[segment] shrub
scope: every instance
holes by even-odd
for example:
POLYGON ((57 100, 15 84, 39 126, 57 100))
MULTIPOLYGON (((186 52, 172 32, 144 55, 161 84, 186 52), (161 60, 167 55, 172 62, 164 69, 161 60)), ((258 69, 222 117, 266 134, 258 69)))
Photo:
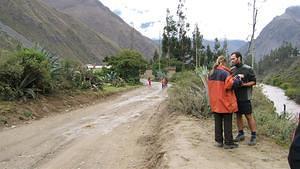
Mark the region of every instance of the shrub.
POLYGON ((145 72, 147 65, 147 61, 143 58, 141 54, 136 51, 126 49, 111 57, 106 57, 104 60, 107 64, 112 66, 111 70, 117 73, 120 77, 126 81, 126 82, 135 84, 139 83, 140 75, 141 74, 145 72))
POLYGON ((105 82, 110 83, 112 86, 117 87, 121 87, 125 86, 125 81, 121 78, 120 78, 116 72, 110 71, 112 72, 107 73, 105 77, 105 82))
POLYGON ((300 103, 300 88, 290 88, 286 90, 285 93, 287 96, 293 99, 298 103, 300 103))
POLYGON ((178 75, 175 75, 176 79, 176 84, 169 90, 168 105, 169 109, 172 111, 179 111, 185 113, 194 115, 198 117, 206 117, 210 115, 209 110, 207 104, 207 100, 204 87, 202 83, 200 78, 193 72, 183 72, 178 75))
POLYGON ((25 48, 21 49, 11 56, 9 56, 5 62, 1 63, 0 68, 0 83, 1 87, 0 88, 3 92, 1 92, 0 97, 6 100, 13 100, 19 98, 27 98, 29 97, 34 98, 36 92, 45 93, 49 93, 53 88, 55 86, 52 80, 51 75, 51 68, 50 64, 51 62, 44 53, 35 49, 29 49, 25 48))
POLYGON ((286 90, 292 87, 293 86, 289 83, 282 83, 280 86, 280 88, 284 89, 285 90, 286 90))
POLYGON ((87 70, 84 66, 83 68, 82 64, 77 61, 65 59, 61 61, 61 67, 60 88, 63 89, 87 89, 92 88, 101 90, 103 87, 104 80, 104 76, 101 71, 87 70))
POLYGON ((276 86, 280 86, 282 83, 280 79, 276 77, 273 77, 272 81, 272 85, 276 86))
POLYGON ((30 119, 33 115, 33 113, 29 111, 26 111, 22 114, 26 117, 29 118, 30 116, 30 119))

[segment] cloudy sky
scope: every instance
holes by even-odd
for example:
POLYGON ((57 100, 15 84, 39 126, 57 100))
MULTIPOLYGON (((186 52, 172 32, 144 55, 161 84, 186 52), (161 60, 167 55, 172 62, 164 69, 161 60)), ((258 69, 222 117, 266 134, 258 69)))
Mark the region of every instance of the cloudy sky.
MULTIPOLYGON (((205 39, 212 39, 217 38, 221 39, 225 38, 230 39, 234 39, 247 40, 251 32, 252 14, 252 9, 249 5, 249 2, 254 0, 186 0, 185 4, 187 19, 193 28, 195 24, 199 24, 200 31, 204 36, 205 39)), ((112 11, 118 15, 129 24, 146 36, 150 38, 158 39, 164 25, 165 25, 166 10, 168 7, 171 11, 171 14, 176 15, 176 11, 178 0, 99 0, 112 11)), ((275 16, 283 14, 286 8, 290 6, 300 5, 300 0, 257 0, 258 13, 256 37, 265 25, 266 26, 275 16)))

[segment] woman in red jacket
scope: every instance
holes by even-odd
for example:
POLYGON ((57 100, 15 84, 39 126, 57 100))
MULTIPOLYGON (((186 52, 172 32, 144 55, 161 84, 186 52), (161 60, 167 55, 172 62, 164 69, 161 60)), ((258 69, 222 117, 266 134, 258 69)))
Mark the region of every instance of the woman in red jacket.
POLYGON ((211 110, 214 115, 215 123, 215 139, 217 147, 224 147, 226 149, 238 148, 238 144, 233 143, 232 128, 232 113, 237 111, 238 109, 236 97, 233 88, 238 87, 241 83, 240 77, 233 77, 231 74, 230 69, 226 67, 226 60, 224 56, 218 56, 217 60, 212 69, 208 78, 208 91, 211 110), (224 133, 225 141, 223 138, 223 122, 224 124, 224 133))

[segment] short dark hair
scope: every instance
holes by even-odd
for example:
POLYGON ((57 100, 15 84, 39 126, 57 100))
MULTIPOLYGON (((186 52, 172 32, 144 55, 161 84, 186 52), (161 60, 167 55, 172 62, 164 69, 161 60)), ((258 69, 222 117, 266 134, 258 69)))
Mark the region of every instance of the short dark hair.
POLYGON ((236 51, 236 52, 231 53, 231 55, 235 54, 235 55, 238 59, 239 57, 242 62, 242 54, 240 52, 236 51))

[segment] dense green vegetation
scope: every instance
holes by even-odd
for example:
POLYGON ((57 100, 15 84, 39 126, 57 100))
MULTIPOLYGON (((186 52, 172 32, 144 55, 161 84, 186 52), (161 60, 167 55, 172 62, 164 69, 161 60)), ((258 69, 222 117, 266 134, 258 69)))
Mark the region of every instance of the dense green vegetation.
POLYGON ((111 66, 111 71, 115 72, 116 74, 117 75, 123 79, 128 83, 133 84, 138 84, 140 79, 140 74, 144 73, 147 67, 147 62, 140 53, 130 50, 126 49, 111 57, 106 57, 103 61, 107 63, 107 65, 111 66))
POLYGON ((202 82, 200 77, 194 72, 190 71, 186 71, 178 73, 177 73, 172 77, 171 81, 176 81, 176 82, 169 91, 168 104, 169 109, 172 111, 177 111, 185 113, 194 115, 198 117, 208 117, 210 113, 209 114, 208 104, 207 100, 205 87, 202 82))
POLYGON ((127 50, 122 51, 114 57, 107 59, 107 62, 113 67, 109 69, 90 70, 78 62, 71 60, 59 60, 56 56, 45 50, 37 47, 31 49, 25 48, 21 48, 14 52, 0 52, 0 100, 17 100, 21 98, 25 100, 29 98, 36 98, 38 94, 47 95, 65 90, 90 89, 101 90, 104 84, 109 84, 116 87, 124 86, 126 82, 134 84, 137 84, 139 80, 139 76, 145 68, 147 63, 138 52, 127 50))
POLYGON ((258 64, 258 75, 265 83, 276 86, 280 87, 285 90, 286 95, 293 99, 300 104, 300 69, 299 64, 300 66, 300 60, 299 49, 293 46, 289 43, 285 43, 284 45, 274 50, 262 60, 258 64))

